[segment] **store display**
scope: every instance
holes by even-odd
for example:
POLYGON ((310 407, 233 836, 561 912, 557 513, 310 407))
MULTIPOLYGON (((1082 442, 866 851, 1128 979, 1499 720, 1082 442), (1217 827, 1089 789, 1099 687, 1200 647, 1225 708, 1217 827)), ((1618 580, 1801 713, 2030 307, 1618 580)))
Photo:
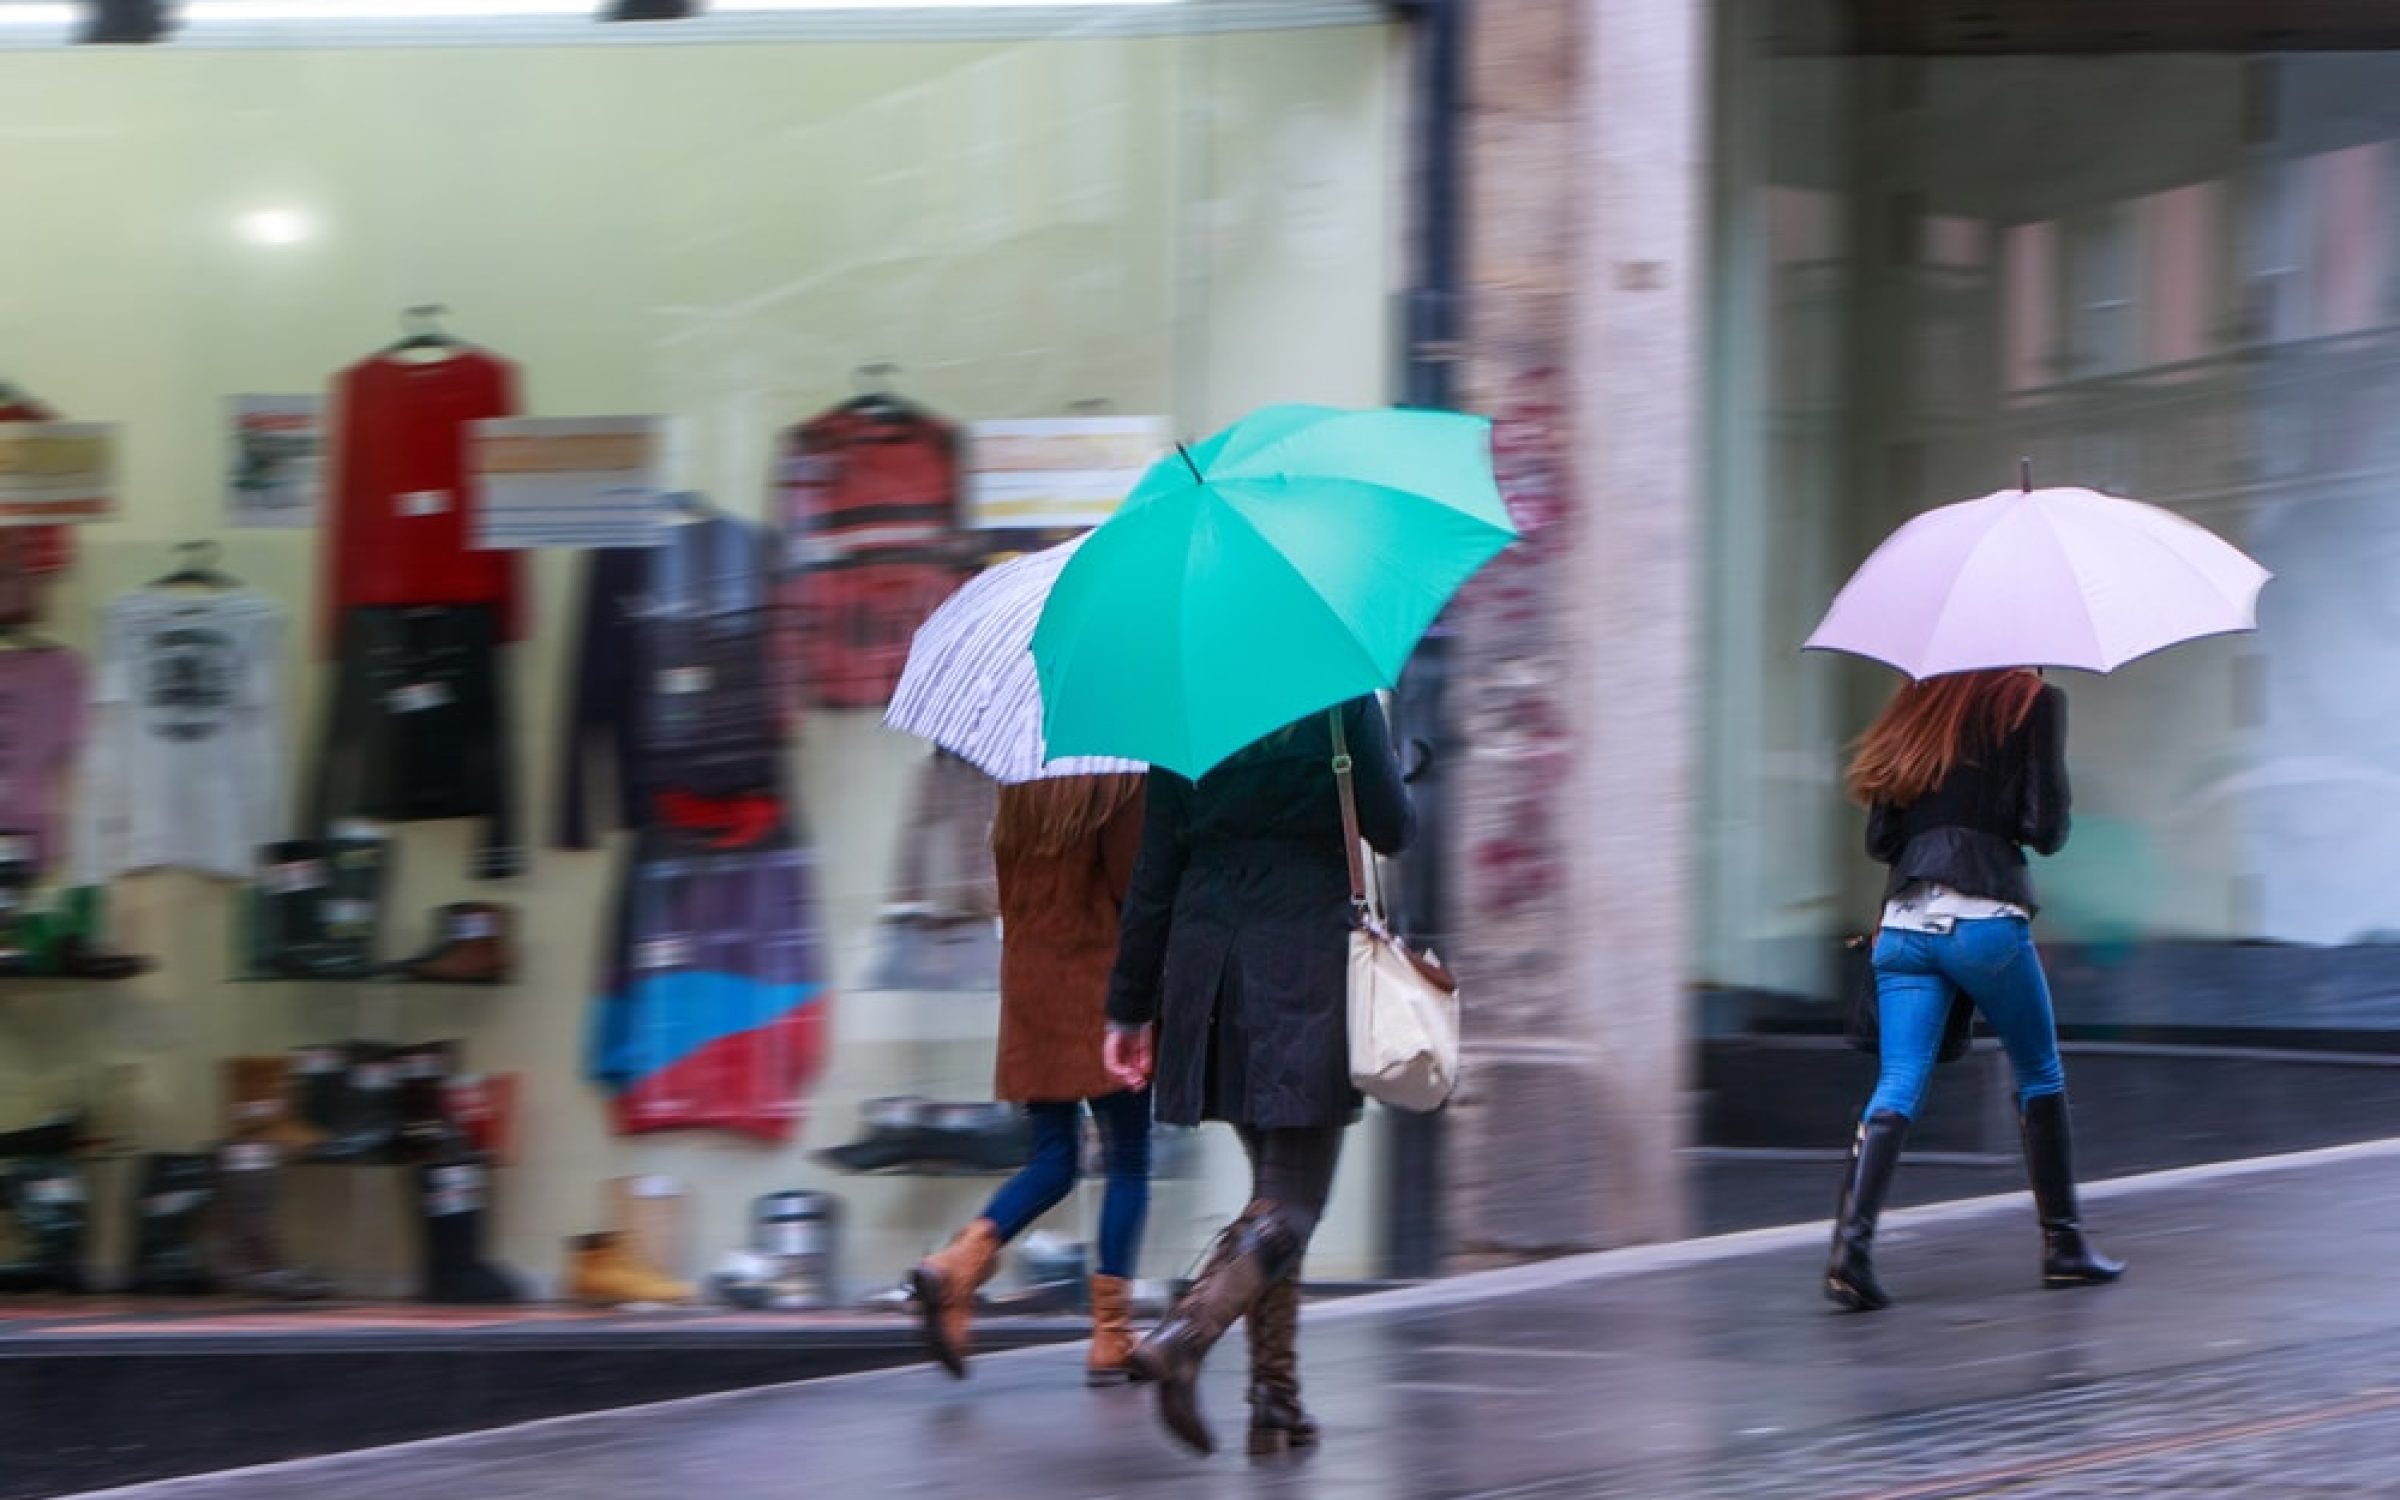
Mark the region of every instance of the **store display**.
POLYGON ((444 1083, 444 1107, 465 1147, 495 1166, 511 1165, 515 1158, 517 1105, 520 1089, 520 1077, 512 1072, 491 1075, 471 1074, 452 1077, 444 1083))
POLYGON ((415 309, 410 336, 347 369, 335 380, 335 460, 331 504, 323 537, 325 645, 340 646, 345 672, 354 659, 338 626, 357 611, 416 606, 473 606, 490 613, 493 641, 520 639, 525 619, 519 560, 513 553, 476 551, 471 544, 476 496, 471 479, 469 423, 517 413, 517 368, 499 356, 457 340, 438 329, 436 309, 415 309))
POLYGON ((425 1163, 454 1159, 464 1151, 459 1131, 449 1109, 447 1083, 457 1073, 462 1047, 456 1040, 406 1045, 394 1050, 389 1063, 397 1083, 395 1095, 396 1141, 401 1158, 410 1162, 425 1163))
POLYGON ((36 1157, 64 1157, 73 1154, 81 1142, 84 1131, 80 1115, 70 1112, 57 1114, 31 1125, 0 1131, 0 1161, 36 1157))
POLYGON ((311 795, 311 827, 327 831, 347 817, 406 822, 483 818, 486 832, 472 874, 495 880, 524 873, 527 855, 517 836, 514 754, 501 683, 501 610, 489 604, 353 608, 341 617, 334 697, 311 795))
POLYGON ((229 1058, 222 1065, 227 1102, 228 1135, 237 1141, 266 1143, 285 1153, 305 1156, 321 1149, 327 1143, 327 1135, 298 1116, 293 1103, 291 1060, 281 1055, 229 1058))
POLYGON ((234 527, 309 528, 318 524, 323 507, 325 428, 325 401, 320 395, 250 395, 233 396, 228 404, 232 459, 226 493, 226 523, 234 527))
POLYGON ((277 834, 287 785, 280 755, 283 612, 273 603, 197 558, 193 564, 111 602, 103 613, 74 865, 78 884, 93 884, 132 871, 175 868, 239 879, 250 874, 255 851, 277 834))
POLYGON ((29 1157, 10 1162, 0 1180, 17 1232, 15 1257, 0 1261, 0 1292, 83 1292, 88 1284, 83 1262, 89 1223, 88 1191, 82 1168, 66 1157, 29 1157))
POLYGON ((289 1265, 283 1258, 275 1227, 285 1157, 278 1147, 265 1141, 234 1141, 218 1151, 218 1200, 216 1221, 219 1244, 218 1281, 228 1289, 243 1295, 283 1301, 319 1300, 331 1296, 334 1288, 321 1278, 289 1265))
POLYGON ((880 708, 896 687, 913 632, 965 578, 969 546, 960 533, 960 472, 957 431, 945 420, 887 391, 874 391, 800 425, 784 436, 777 472, 789 567, 782 587, 788 655, 809 703, 829 709, 880 708))
POLYGON ((574 1237, 568 1244, 569 1259, 564 1287, 566 1297, 579 1305, 620 1310, 685 1304, 695 1299, 695 1290, 640 1259, 618 1232, 601 1232, 574 1237))
POLYGON ((827 1193, 791 1190, 762 1196, 753 1203, 753 1249, 766 1268, 767 1305, 783 1311, 820 1309, 835 1305, 839 1298, 838 1238, 841 1202, 827 1193))
POLYGON ((103 916, 101 891, 91 886, 62 891, 33 889, 32 840, 27 836, 0 834, 0 975, 114 982, 140 976, 156 966, 150 958, 115 952, 99 939, 103 916))
POLYGON ((997 785, 961 758, 938 750, 920 765, 902 834, 896 882, 881 914, 877 936, 878 951, 867 982, 872 990, 907 992, 998 992, 999 951, 997 871, 990 850, 990 830, 997 811, 997 785))
MULTIPOLYGON (((0 575, 42 580, 71 570, 76 552, 74 528, 68 525, 39 525, 19 527, 0 527, 0 575)), ((61 421, 59 412, 0 378, 0 423, 61 421)), ((39 613, 32 595, 27 594, 22 609, 0 610, 0 626, 30 623, 39 613)))
POLYGON ((382 911, 382 895, 393 871, 393 847, 377 825, 347 819, 335 839, 280 840, 257 851, 258 881, 248 900, 246 972, 251 976, 302 979, 366 979, 378 972, 375 952, 382 911))
POLYGON ((401 1129, 397 1059, 402 1049, 373 1041, 351 1041, 338 1047, 340 1063, 336 1121, 331 1138, 312 1153, 315 1160, 359 1164, 382 1164, 397 1159, 401 1129))
POLYGON ((689 1227, 692 1214, 688 1188, 678 1180, 653 1173, 610 1180, 603 1188, 603 1221, 622 1237, 626 1252, 638 1262, 671 1274, 679 1274, 686 1264, 690 1248, 689 1227))
POLYGON ((873 1099, 862 1106, 862 1134, 849 1143, 812 1152, 814 1159, 846 1174, 962 1175, 1007 1174, 1024 1165, 1031 1148, 1030 1128, 1021 1111, 1006 1103, 942 1103, 913 1096, 873 1099))
POLYGON ((86 671, 80 655, 37 636, 14 630, 0 632, 0 834, 23 834, 34 842, 20 857, 37 872, 57 866, 63 854, 59 821, 69 801, 69 783, 83 745, 86 722, 86 671))
POLYGON ((489 1165, 477 1155, 463 1152, 421 1165, 418 1172, 424 1271, 421 1300, 432 1304, 481 1305, 517 1303, 525 1298, 515 1279, 485 1259, 489 1186, 489 1165))
POLYGON ((659 546, 598 551, 587 566, 563 751, 557 838, 561 848, 592 848, 596 832, 668 822, 710 835, 726 849, 749 847, 773 830, 788 734, 769 671, 774 612, 771 543, 763 531, 685 496, 678 503, 688 521, 668 528, 659 546), (612 773, 617 793, 610 822, 592 822, 593 780, 612 773))
POLYGON ((201 1295, 216 1289, 215 1273, 205 1253, 200 1232, 216 1198, 216 1162, 206 1154, 157 1153, 143 1157, 135 1198, 135 1250, 128 1287, 137 1294, 176 1296, 201 1295))
POLYGON ((724 1130, 776 1144, 788 1141, 804 1115, 803 1092, 821 1065, 825 1019, 824 961, 815 926, 812 861, 781 822, 754 850, 724 852, 672 828, 647 827, 636 840, 605 965, 589 1063, 593 1078, 613 1094, 615 1126, 625 1134, 694 1129, 724 1130))
POLYGON ((508 984, 515 970, 515 916, 512 908, 497 903, 472 901, 448 904, 436 911, 434 939, 424 952, 395 966, 397 974, 419 982, 476 985, 508 984))

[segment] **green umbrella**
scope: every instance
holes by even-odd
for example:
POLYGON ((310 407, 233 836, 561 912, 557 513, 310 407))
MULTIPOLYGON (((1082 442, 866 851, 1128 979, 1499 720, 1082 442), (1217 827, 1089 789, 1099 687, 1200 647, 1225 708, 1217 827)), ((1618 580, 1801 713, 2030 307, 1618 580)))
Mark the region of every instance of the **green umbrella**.
POLYGON ((1089 537, 1058 577, 1033 638, 1050 755, 1135 759, 1197 777, 1249 742, 1307 715, 1393 684, 1418 640, 1457 589, 1516 535, 1493 476, 1488 421, 1450 413, 1271 406, 1152 468, 1109 522, 1089 537))

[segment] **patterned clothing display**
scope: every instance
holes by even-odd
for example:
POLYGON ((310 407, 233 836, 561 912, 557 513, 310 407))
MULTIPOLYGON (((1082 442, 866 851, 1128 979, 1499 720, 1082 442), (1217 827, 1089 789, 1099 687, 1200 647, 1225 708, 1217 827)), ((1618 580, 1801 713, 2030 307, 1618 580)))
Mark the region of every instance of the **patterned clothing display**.
POLYGON ((502 640, 521 639, 524 621, 517 553, 474 550, 468 424, 516 412, 516 369, 498 356, 462 346, 445 358, 424 362, 388 352, 365 359, 339 376, 334 397, 336 454, 324 547, 326 641, 337 645, 343 615, 362 607, 485 605, 496 609, 502 640))
POLYGON ((280 691, 285 616, 265 596, 245 590, 201 595, 146 588, 119 598, 106 607, 93 693, 92 736, 78 809, 82 832, 74 859, 79 884, 95 884, 130 871, 176 868, 240 879, 252 873, 259 848, 280 837, 285 783, 280 751, 280 691))
POLYGON ((770 672, 773 548, 762 529, 729 517, 714 516, 670 528, 664 546, 596 552, 588 566, 564 754, 557 836, 561 848, 592 848, 591 808, 594 776, 614 774, 614 827, 641 827, 672 807, 689 812, 695 798, 728 805, 727 817, 756 817, 777 788, 786 736, 770 672))
MULTIPOLYGON (((51 577, 71 569, 75 555, 75 529, 68 524, 0 528, 0 572, 17 572, 30 577, 51 577)), ((24 394, 0 388, 0 422, 51 422, 64 420, 56 411, 24 394)), ((26 623, 22 619, 0 623, 26 623)))
POLYGON ((589 1067, 592 1077, 613 1095, 616 1128, 623 1134, 700 1129, 725 1130, 779 1145, 792 1139, 805 1113, 804 1094, 821 1069, 828 1005, 810 856, 781 821, 746 849, 723 850, 719 836, 657 825, 642 829, 619 891, 616 928, 604 962, 604 988, 595 1005, 589 1067))
POLYGON ((63 648, 0 650, 0 831, 34 836, 39 866, 55 864, 62 852, 58 829, 58 814, 67 801, 67 785, 84 737, 87 674, 81 657, 63 648))
POLYGON ((807 703, 833 709, 880 708, 891 698, 916 629, 968 575, 957 529, 961 480, 956 429, 931 414, 890 398, 868 398, 830 411, 785 435, 777 474, 788 551, 782 627, 791 635, 785 651, 807 703))
POLYGON ((621 879, 595 1007, 588 1071, 611 1095, 620 1133, 718 1129, 777 1144, 791 1139, 804 1115, 804 1094, 821 1069, 828 996, 810 856, 781 791, 786 734, 771 667, 774 548, 762 529, 713 513, 671 529, 660 547, 596 552, 588 567, 577 667, 566 732, 559 837, 565 847, 588 848, 611 822, 638 830, 621 879), (591 819, 595 774, 614 770, 613 817, 596 830, 591 819))

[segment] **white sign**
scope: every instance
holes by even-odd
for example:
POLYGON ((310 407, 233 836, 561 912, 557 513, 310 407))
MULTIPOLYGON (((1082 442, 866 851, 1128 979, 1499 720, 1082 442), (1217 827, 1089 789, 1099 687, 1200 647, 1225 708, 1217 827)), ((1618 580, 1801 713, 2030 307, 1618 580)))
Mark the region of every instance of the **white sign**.
POLYGON ((112 519, 117 509, 117 427, 112 423, 0 423, 0 525, 79 523, 112 519))
POLYGON ((1151 465, 1173 448, 1169 422, 1164 417, 1100 417, 988 421, 969 425, 966 481, 968 525, 979 529, 1080 530, 1097 526, 1109 518, 1151 465))
POLYGON ((655 416, 614 418, 485 420, 471 424, 471 465, 480 488, 474 508, 474 547, 491 550, 588 549, 661 546, 671 513, 663 481, 666 423, 655 416))
POLYGON ((318 523, 323 495, 324 401, 315 395, 239 395, 229 401, 230 456, 227 481, 226 517, 228 526, 250 528, 308 528, 318 523))

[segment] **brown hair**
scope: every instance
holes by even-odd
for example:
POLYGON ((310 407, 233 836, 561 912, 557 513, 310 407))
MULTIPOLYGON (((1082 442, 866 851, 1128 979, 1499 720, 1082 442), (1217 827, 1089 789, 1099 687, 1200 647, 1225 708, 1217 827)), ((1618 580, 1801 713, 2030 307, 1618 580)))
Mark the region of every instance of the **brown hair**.
POLYGON ((1146 783, 1140 774, 1063 776, 1001 787, 991 846, 998 856, 1056 855, 1093 836, 1139 795, 1146 783))
POLYGON ((1944 675, 1903 685, 1858 743, 1847 773, 1847 791, 1858 803, 1907 807, 1938 786, 1961 762, 1994 745, 2023 725, 2042 689, 2041 678, 2029 669, 2004 669, 1944 675))

